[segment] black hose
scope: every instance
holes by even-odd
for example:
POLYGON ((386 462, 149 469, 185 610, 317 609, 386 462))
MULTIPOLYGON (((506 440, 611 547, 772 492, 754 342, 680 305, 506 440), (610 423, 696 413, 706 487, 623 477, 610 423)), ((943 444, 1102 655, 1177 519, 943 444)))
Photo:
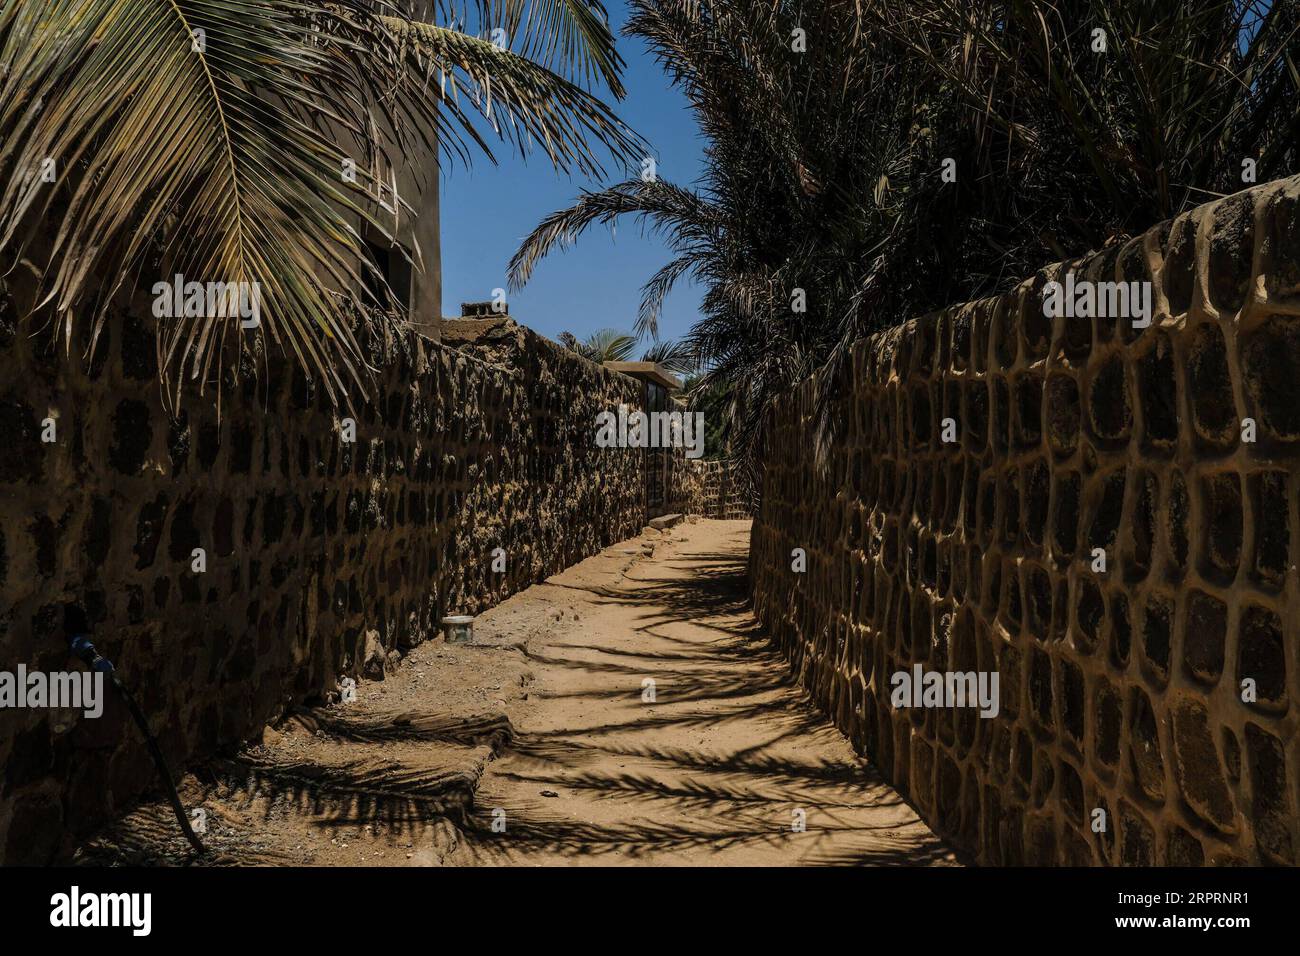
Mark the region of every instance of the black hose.
POLYGON ((72 653, 84 662, 89 669, 107 674, 110 680, 123 699, 134 721, 144 736, 148 748, 159 774, 177 820, 186 838, 197 854, 202 855, 206 853, 206 849, 193 830, 178 793, 164 756, 148 726, 144 715, 124 682, 120 679, 111 662, 99 654, 85 634, 74 634, 69 640, 69 646, 72 653))

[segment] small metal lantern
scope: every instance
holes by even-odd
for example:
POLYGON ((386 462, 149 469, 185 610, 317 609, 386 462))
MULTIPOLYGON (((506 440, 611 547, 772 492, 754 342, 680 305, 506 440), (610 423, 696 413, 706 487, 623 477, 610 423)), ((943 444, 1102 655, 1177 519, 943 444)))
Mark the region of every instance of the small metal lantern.
POLYGON ((447 644, 463 644, 473 642, 473 625, 474 617, 467 615, 455 615, 444 617, 441 622, 447 644))

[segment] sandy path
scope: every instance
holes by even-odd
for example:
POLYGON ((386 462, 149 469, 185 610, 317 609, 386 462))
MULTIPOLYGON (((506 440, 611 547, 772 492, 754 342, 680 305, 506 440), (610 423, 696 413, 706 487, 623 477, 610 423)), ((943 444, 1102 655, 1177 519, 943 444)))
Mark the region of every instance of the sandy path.
MULTIPOLYGON (((948 850, 790 683, 786 666, 753 631, 743 596, 749 525, 744 521, 702 521, 679 526, 647 556, 624 568, 619 548, 570 569, 539 587, 578 612, 529 644, 533 690, 511 715, 518 738, 487 767, 475 799, 475 821, 453 862, 522 864, 785 865, 820 863, 895 864, 953 862, 948 850), (491 833, 492 810, 504 810, 505 833, 491 833), (795 832, 800 810, 807 831, 795 832), (645 682, 654 681, 652 703, 645 682)), ((485 627, 509 626, 511 617, 531 614, 526 602, 508 601, 484 616, 485 627)))
POLYGON ((662 865, 924 864, 955 862, 947 849, 792 684, 785 663, 756 632, 744 598, 749 522, 700 521, 620 543, 478 616, 473 645, 448 645, 440 638, 413 648, 379 680, 359 681, 356 700, 292 713, 232 758, 193 768, 180 785, 186 808, 206 814, 209 856, 194 859, 162 799, 146 801, 82 849, 85 863, 382 866, 637 864, 662 865))

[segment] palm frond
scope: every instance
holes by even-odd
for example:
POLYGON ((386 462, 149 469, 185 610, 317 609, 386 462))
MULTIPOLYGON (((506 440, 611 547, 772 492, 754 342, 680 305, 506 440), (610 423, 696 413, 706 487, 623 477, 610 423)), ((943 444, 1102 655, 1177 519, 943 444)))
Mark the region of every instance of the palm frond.
POLYGON ((632 214, 664 239, 671 256, 643 287, 636 332, 654 332, 665 295, 685 275, 704 288, 699 316, 683 339, 710 389, 727 389, 730 448, 751 464, 762 451, 762 420, 770 402, 827 365, 815 396, 816 448, 824 451, 834 439, 842 397, 836 392, 856 339, 939 307, 1000 292, 1048 262, 1082 254, 1176 214, 1207 195, 1239 191, 1243 158, 1254 159, 1258 182, 1296 173, 1300 168, 1300 7, 1298 0, 1077 0, 874 0, 864 4, 827 0, 632 0, 624 32, 643 41, 684 96, 706 141, 702 178, 691 187, 631 181, 579 197, 571 208, 549 215, 525 240, 510 263, 511 285, 526 283, 542 257, 573 244, 588 227, 632 214), (1093 51, 1093 29, 1103 30, 1108 50, 1093 51), (950 162, 957 180, 939 175, 950 162), (791 42, 801 29, 807 45, 791 42))
MULTIPOLYGON (((619 163, 643 151, 640 143, 593 94, 521 55, 450 29, 413 21, 405 7, 383 0, 47 0, 0 0, 0 243, 6 268, 26 257, 42 272, 39 304, 53 304, 60 340, 70 347, 73 324, 88 316, 92 348, 103 326, 106 304, 118 293, 180 274, 188 281, 255 285, 260 291, 260 326, 249 329, 204 315, 160 316, 157 331, 163 372, 178 399, 183 379, 217 383, 231 351, 264 354, 269 343, 294 357, 336 402, 368 376, 359 336, 367 324, 392 318, 350 308, 377 271, 361 235, 361 224, 394 242, 394 214, 381 215, 382 169, 423 144, 466 158, 497 135, 526 152, 539 145, 556 167, 594 173, 601 169, 593 144, 604 143, 619 163), (345 160, 355 163, 351 179, 343 174, 345 160)), ((621 65, 597 5, 579 0, 543 0, 540 17, 523 35, 528 50, 544 50, 549 61, 616 81, 621 65)), ((500 16, 518 16, 522 0, 508 0, 500 16)), ((391 294, 370 303, 390 307, 391 294)), ((491 14, 494 0, 477 5, 491 14)))
POLYGON ((636 347, 636 338, 626 333, 607 328, 596 331, 582 342, 582 351, 588 358, 598 363, 628 361, 636 347))
POLYGON ((683 340, 662 340, 651 345, 642 355, 642 361, 657 363, 669 371, 679 374, 690 374, 698 368, 698 363, 687 342, 683 340))
POLYGON ((589 82, 599 79, 617 99, 622 99, 626 92, 621 81, 621 73, 625 64, 618 52, 608 22, 608 12, 602 3, 579 0, 537 0, 528 6, 526 16, 522 11, 524 5, 515 0, 515 11, 510 18, 517 24, 522 21, 525 29, 523 41, 518 52, 523 56, 549 69, 559 65, 570 65, 589 82))
POLYGON ((571 246, 583 231, 595 224, 610 225, 621 216, 631 215, 649 224, 652 230, 666 231, 673 242, 702 241, 716 229, 715 216, 708 203, 695 193, 664 181, 628 180, 600 191, 584 191, 574 206, 553 213, 544 219, 523 242, 510 261, 508 275, 511 288, 517 290, 527 282, 538 262, 552 251, 571 246))
MULTIPOLYGON (((47 289, 66 328, 75 303, 97 286, 100 291, 96 316, 149 248, 161 259, 158 280, 176 273, 201 282, 256 283, 261 291, 263 331, 318 375, 332 394, 364 366, 355 338, 331 292, 359 285, 359 258, 351 254, 349 214, 370 219, 365 193, 343 182, 339 155, 311 133, 312 121, 329 121, 327 89, 347 80, 344 61, 286 7, 245 0, 58 0, 40 7, 9 0, 0 13, 0 129, 5 145, 0 157, 0 245, 24 247, 40 230, 56 198, 67 203, 48 251, 47 289), (60 172, 59 183, 44 183, 35 173, 50 158, 60 172), (328 349, 343 364, 340 370, 325 358, 328 349)), ((216 358, 241 333, 236 323, 185 315, 170 317, 161 327, 160 351, 186 376, 206 381, 216 358)))
POLYGON ((649 334, 653 336, 658 335, 658 322, 664 300, 680 278, 695 269, 701 260, 696 253, 701 250, 692 250, 671 260, 653 274, 643 287, 635 330, 640 335, 649 334))
MULTIPOLYGON (((481 115, 499 137, 512 143, 522 155, 539 147, 559 170, 597 177, 605 172, 592 143, 601 143, 621 165, 642 156, 646 147, 642 140, 630 131, 600 99, 578 85, 518 53, 480 37, 438 25, 394 17, 381 18, 403 52, 409 52, 425 83, 438 83, 442 106, 462 130, 473 130, 473 112, 481 115)), ((486 144, 479 138, 476 143, 491 156, 486 144)))

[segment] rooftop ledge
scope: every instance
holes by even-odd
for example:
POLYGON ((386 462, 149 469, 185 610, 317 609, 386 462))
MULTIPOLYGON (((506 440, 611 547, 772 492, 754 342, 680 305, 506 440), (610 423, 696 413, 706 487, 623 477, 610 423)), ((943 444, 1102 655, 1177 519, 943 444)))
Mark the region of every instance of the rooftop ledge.
POLYGON ((682 388, 682 383, 659 364, 647 361, 605 361, 602 366, 609 369, 639 378, 650 380, 671 390, 678 390, 682 388))

